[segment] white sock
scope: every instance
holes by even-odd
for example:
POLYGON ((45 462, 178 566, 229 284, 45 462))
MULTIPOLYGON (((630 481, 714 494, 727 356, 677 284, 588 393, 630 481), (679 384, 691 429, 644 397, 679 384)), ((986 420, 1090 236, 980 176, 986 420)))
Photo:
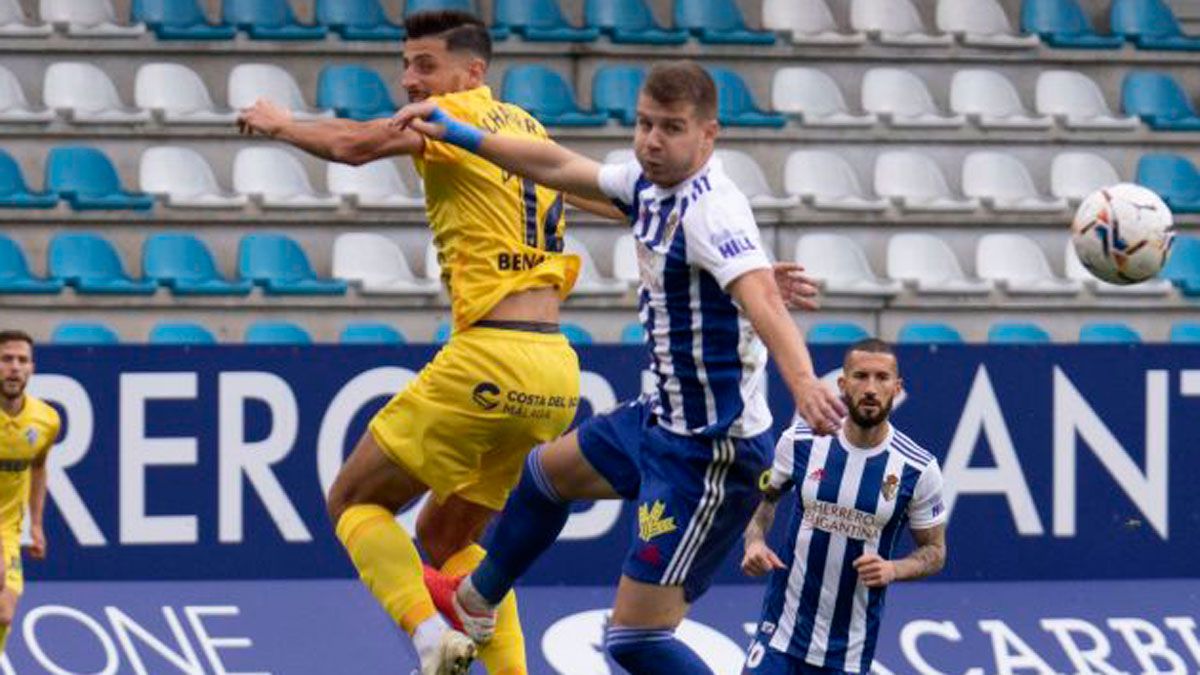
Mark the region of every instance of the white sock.
POLYGON ((458 589, 457 594, 458 600, 464 609, 473 614, 483 614, 494 612, 498 606, 490 604, 479 592, 473 585, 469 574, 463 580, 458 589))
POLYGON ((412 635, 412 640, 415 648, 422 661, 437 650, 443 633, 451 628, 439 614, 434 615, 418 625, 412 635))

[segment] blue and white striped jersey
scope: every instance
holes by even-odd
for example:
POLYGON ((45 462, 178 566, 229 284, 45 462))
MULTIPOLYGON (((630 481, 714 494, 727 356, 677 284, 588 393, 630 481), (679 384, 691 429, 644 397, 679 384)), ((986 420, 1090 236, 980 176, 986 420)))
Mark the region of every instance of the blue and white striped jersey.
POLYGON ((870 672, 884 605, 885 589, 869 589, 859 581, 853 562, 863 554, 873 552, 889 560, 904 529, 926 529, 945 523, 946 515, 942 499, 942 477, 936 458, 894 427, 878 447, 857 449, 843 435, 814 437, 811 430, 800 420, 778 442, 770 480, 775 489, 797 488, 797 503, 785 549, 778 552, 786 567, 772 573, 765 599, 760 630, 769 646, 815 666, 860 673, 870 672))
POLYGON ((747 438, 768 430, 772 422, 765 398, 766 348, 725 288, 745 272, 770 267, 749 202, 723 171, 719 160, 712 158, 697 174, 671 188, 661 188, 646 180, 637 161, 603 166, 600 172, 599 186, 630 219, 638 253, 640 273, 639 310, 652 353, 651 367, 660 399, 655 412, 661 425, 676 434, 747 438))

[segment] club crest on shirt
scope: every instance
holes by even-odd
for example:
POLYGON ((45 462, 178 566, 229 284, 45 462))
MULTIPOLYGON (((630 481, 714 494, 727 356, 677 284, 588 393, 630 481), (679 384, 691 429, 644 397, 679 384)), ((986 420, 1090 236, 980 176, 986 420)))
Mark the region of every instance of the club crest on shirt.
POLYGON ((35 446, 39 438, 39 433, 36 428, 30 427, 25 430, 25 437, 30 446, 35 446))
POLYGON ((881 492, 886 501, 892 501, 895 499, 899 485, 899 478, 894 474, 889 474, 884 481, 881 488, 881 492))
POLYGON ((651 504, 643 503, 639 505, 638 514, 639 538, 647 542, 656 537, 676 530, 677 528, 673 517, 665 517, 665 504, 660 501, 656 501, 651 504))

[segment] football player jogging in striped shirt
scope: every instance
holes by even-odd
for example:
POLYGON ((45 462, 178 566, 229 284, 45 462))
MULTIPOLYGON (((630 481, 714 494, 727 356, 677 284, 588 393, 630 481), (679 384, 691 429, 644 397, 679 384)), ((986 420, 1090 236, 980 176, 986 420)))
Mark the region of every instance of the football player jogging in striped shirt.
POLYGON ((937 573, 944 564, 946 552, 942 478, 936 458, 889 422, 893 402, 902 389, 897 358, 888 343, 872 338, 854 344, 847 350, 838 384, 850 411, 836 435, 817 435, 802 421, 783 434, 776 448, 774 464, 764 487, 765 497, 746 530, 743 570, 752 577, 771 573, 758 631, 746 664, 747 675, 833 675, 871 672, 887 586, 893 582, 918 579, 937 573), (765 543, 780 497, 794 487, 798 497, 785 549, 778 555, 765 543), (918 546, 908 557, 892 559, 894 548, 906 526, 918 546))
POLYGON ((802 416, 823 432, 835 432, 844 409, 839 400, 819 383, 802 340, 776 286, 748 201, 723 171, 713 152, 717 133, 715 85, 706 71, 693 62, 676 62, 651 68, 638 101, 634 162, 604 166, 548 141, 527 141, 485 133, 427 102, 408 106, 395 117, 395 124, 468 149, 508 170, 553 188, 592 199, 609 199, 625 213, 637 242, 641 282, 639 302, 657 388, 653 425, 642 430, 637 456, 607 457, 605 464, 593 464, 568 443, 533 453, 496 529, 492 551, 472 576, 441 604, 476 640, 487 641, 496 605, 542 551, 551 545, 567 519, 572 498, 619 498, 622 479, 635 475, 640 527, 624 564, 606 645, 611 656, 630 673, 706 673, 707 665, 672 634, 694 601, 709 587, 714 570, 736 542, 759 500, 758 479, 771 460, 771 417, 765 401, 765 367, 769 348, 802 416))

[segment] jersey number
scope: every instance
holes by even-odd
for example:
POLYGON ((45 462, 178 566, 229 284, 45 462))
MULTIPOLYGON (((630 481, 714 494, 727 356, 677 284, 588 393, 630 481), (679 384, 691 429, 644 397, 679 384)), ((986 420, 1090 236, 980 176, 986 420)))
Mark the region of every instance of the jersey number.
MULTIPOLYGON (((537 201, 536 184, 528 178, 524 178, 520 181, 521 195, 524 215, 525 237, 526 244, 533 248, 539 248, 539 244, 537 216, 537 201)), ((543 219, 542 228, 544 236, 544 250, 551 252, 563 252, 563 243, 557 235, 557 224, 561 217, 564 205, 562 193, 557 193, 554 201, 547 210, 543 219)))

